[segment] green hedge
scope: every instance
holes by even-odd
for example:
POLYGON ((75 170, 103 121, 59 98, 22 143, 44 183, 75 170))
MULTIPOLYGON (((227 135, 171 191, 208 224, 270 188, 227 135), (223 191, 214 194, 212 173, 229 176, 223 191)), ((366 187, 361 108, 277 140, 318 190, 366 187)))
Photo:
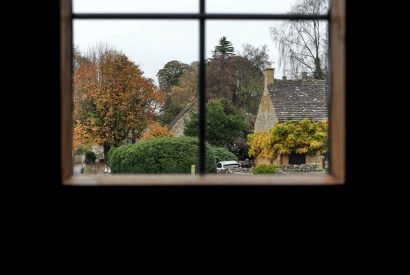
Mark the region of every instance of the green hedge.
POLYGON ((111 147, 107 154, 107 163, 110 163, 111 158, 115 150, 119 148, 117 147, 111 147))
POLYGON ((94 163, 96 159, 96 154, 92 151, 87 150, 86 152, 85 150, 85 162, 88 163, 94 163))
POLYGON ((254 175, 259 174, 272 174, 276 173, 277 168, 279 168, 279 166, 275 165, 267 165, 263 164, 254 168, 253 173, 254 175))
POLYGON ((237 156, 226 148, 222 147, 212 147, 213 152, 215 156, 216 163, 220 161, 238 160, 237 156))
MULTIPOLYGON (((196 172, 198 172, 199 158, 199 152, 198 139, 190 137, 166 137, 164 138, 157 138, 144 141, 131 145, 120 146, 114 150, 111 157, 109 157, 111 172, 114 174, 122 173, 123 174, 151 174, 164 173, 168 174, 181 173, 191 173, 191 165, 196 164, 196 172)), ((206 143, 206 173, 216 173, 216 166, 214 154, 210 145, 206 143)))

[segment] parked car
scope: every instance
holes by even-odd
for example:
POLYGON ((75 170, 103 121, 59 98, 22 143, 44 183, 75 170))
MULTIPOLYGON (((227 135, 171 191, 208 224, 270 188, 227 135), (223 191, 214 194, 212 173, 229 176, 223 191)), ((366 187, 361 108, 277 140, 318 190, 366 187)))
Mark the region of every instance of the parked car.
POLYGON ((240 164, 236 161, 221 161, 217 163, 217 171, 229 170, 231 169, 240 167, 240 164))

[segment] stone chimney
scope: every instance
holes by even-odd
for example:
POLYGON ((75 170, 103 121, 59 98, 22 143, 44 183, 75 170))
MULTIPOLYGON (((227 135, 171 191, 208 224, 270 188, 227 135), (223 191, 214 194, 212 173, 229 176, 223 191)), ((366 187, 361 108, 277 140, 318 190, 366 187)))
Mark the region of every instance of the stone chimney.
POLYGON ((274 68, 272 68, 270 64, 268 65, 267 65, 263 72, 264 74, 265 86, 266 88, 268 84, 269 85, 274 84, 274 68))
POLYGON ((274 69, 269 64, 263 72, 265 81, 264 90, 262 95, 260 104, 255 123, 254 129, 255 133, 260 132, 268 132, 272 127, 278 123, 278 119, 273 105, 272 99, 269 93, 268 85, 274 84, 274 69))
POLYGON ((302 72, 301 77, 302 75, 302 80, 307 80, 308 76, 307 78, 307 72, 302 72))

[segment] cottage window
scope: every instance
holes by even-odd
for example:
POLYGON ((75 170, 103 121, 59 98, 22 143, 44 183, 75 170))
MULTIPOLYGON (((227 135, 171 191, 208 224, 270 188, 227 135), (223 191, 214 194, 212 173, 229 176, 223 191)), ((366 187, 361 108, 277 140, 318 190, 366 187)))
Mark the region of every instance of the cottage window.
MULTIPOLYGON (((306 184, 310 185, 343 184, 345 180, 345 0, 331 0, 329 13, 321 15, 293 14, 286 13, 280 14, 268 14, 262 9, 251 10, 244 12, 233 7, 231 11, 217 12, 205 9, 207 1, 213 2, 217 0, 198 0, 199 8, 191 7, 187 10, 178 10, 172 14, 153 5, 151 11, 143 13, 136 11, 131 11, 125 7, 115 11, 104 11, 100 13, 73 13, 72 6, 72 0, 61 0, 61 94, 62 126, 61 130, 62 144, 62 178, 64 184, 73 185, 89 184, 94 185, 126 184, 133 185, 257 185, 265 185, 286 184, 299 185, 306 184), (195 175, 113 175, 105 177, 78 175, 73 175, 72 132, 73 121, 72 116, 73 109, 72 96, 72 59, 73 53, 72 28, 74 20, 86 20, 88 19, 114 19, 141 20, 154 19, 163 20, 166 27, 166 20, 178 19, 183 20, 196 20, 199 24, 199 77, 198 81, 199 89, 198 101, 199 111, 199 151, 200 155, 199 174, 195 175), (299 177, 289 177, 283 178, 267 176, 238 176, 206 175, 205 151, 205 105, 206 100, 205 87, 205 50, 205 32, 206 22, 216 19, 226 20, 327 20, 329 24, 329 62, 330 66, 329 73, 331 95, 329 103, 330 107, 329 116, 330 140, 329 157, 330 161, 329 174, 325 176, 299 177)), ((293 161, 300 162, 300 158, 296 161, 291 155, 289 162, 293 161)))
POLYGON ((289 164, 292 165, 296 165, 305 164, 306 162, 306 155, 304 154, 292 154, 290 155, 289 156, 289 164))

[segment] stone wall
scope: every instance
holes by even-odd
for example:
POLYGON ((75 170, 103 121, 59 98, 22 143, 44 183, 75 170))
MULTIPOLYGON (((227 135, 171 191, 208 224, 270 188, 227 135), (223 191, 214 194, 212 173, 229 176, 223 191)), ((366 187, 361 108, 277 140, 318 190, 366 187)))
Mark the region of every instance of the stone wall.
POLYGON ((74 155, 74 164, 80 164, 84 162, 85 160, 85 155, 74 155))
POLYGON ((254 159, 254 165, 256 166, 264 164, 269 165, 281 165, 282 158, 279 154, 276 158, 266 158, 259 156, 254 159))
POLYGON ((319 166, 316 167, 319 169, 324 169, 323 164, 323 159, 324 157, 319 154, 321 153, 317 153, 317 154, 313 156, 307 155, 306 156, 306 164, 310 164, 308 165, 315 163, 319 166))
POLYGON ((289 155, 285 154, 283 155, 281 155, 281 165, 284 166, 290 165, 289 164, 289 155))
MULTIPOLYGON (((264 158, 259 156, 255 158, 254 162, 256 167, 257 166, 263 164, 271 165, 271 164, 283 166, 288 166, 289 164, 289 155, 283 154, 285 155, 278 155, 278 157, 274 159, 270 158, 264 158)), ((324 169, 323 163, 323 159, 324 157, 318 153, 317 154, 313 156, 309 155, 306 155, 306 164, 311 165, 315 163, 317 164, 317 169, 324 169)))

